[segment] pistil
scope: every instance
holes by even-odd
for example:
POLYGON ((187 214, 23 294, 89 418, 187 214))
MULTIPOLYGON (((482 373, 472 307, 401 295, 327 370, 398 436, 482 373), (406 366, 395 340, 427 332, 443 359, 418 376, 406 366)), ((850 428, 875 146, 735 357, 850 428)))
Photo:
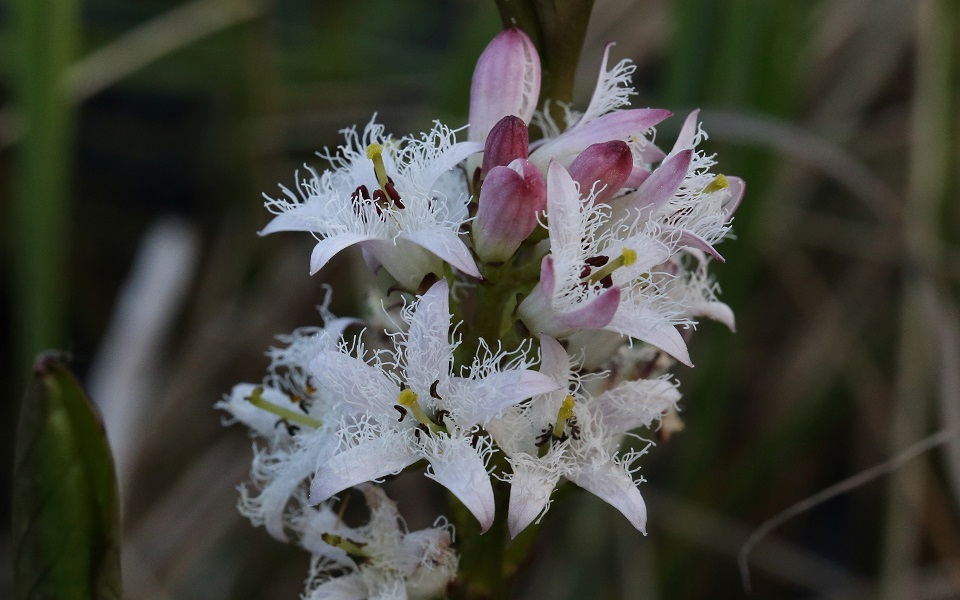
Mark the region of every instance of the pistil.
POLYGON ((419 423, 426 426, 433 433, 439 433, 444 431, 443 428, 428 417, 419 403, 417 394, 408 388, 404 388, 400 393, 398 399, 398 405, 409 411, 419 423))
POLYGON ((591 284, 599 282, 610 275, 619 268, 633 265, 637 259, 637 252, 628 248, 624 248, 620 256, 607 262, 595 271, 589 274, 588 280, 591 284))

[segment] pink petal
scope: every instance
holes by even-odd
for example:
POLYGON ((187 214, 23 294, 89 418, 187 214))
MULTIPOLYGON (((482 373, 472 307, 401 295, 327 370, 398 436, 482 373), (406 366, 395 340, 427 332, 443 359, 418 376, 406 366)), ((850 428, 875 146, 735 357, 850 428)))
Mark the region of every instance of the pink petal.
POLYGON ((745 183, 742 178, 734 176, 728 176, 727 179, 730 196, 723 204, 722 208, 727 215, 728 221, 736 211, 742 201, 745 191, 745 183))
POLYGON ((672 156, 683 150, 694 148, 694 143, 697 131, 698 118, 700 109, 696 109, 687 116, 679 133, 676 141, 669 155, 672 156))
POLYGON ((635 208, 644 210, 647 214, 651 214, 669 202, 679 189, 684 180, 693 156, 693 150, 684 150, 664 161, 643 183, 632 196, 631 204, 635 208))
POLYGON ((623 187, 628 188, 637 188, 650 177, 651 171, 640 165, 635 164, 633 167, 631 172, 626 181, 624 182, 623 187))
POLYGON ((529 136, 527 126, 521 118, 509 114, 499 121, 489 133, 484 146, 484 152, 480 178, 485 178, 488 172, 496 166, 505 166, 517 159, 526 159, 528 155, 529 136))
POLYGON ((687 230, 664 227, 664 236, 671 242, 678 244, 679 246, 693 248, 700 250, 709 254, 721 263, 725 263, 725 259, 719 253, 715 248, 700 236, 687 230))
POLYGON ((620 302, 621 291, 619 287, 614 286, 604 290, 595 298, 585 302, 578 308, 558 315, 558 321, 569 329, 599 329, 608 325, 616 312, 620 302))
POLYGON ((552 157, 564 163, 592 144, 616 140, 626 141, 630 137, 651 128, 672 114, 668 110, 647 108, 618 111, 601 116, 582 126, 575 127, 542 145, 531 155, 530 160, 539 165, 547 164, 552 157))
POLYGON ((474 72, 471 86, 468 139, 482 142, 496 123, 505 116, 515 115, 528 124, 539 100, 541 70, 539 57, 533 42, 520 28, 511 28, 500 33, 490 42, 479 58, 474 72))
POLYGON ((503 262, 509 259, 520 245, 538 226, 538 216, 544 211, 546 204, 546 185, 540 172, 533 164, 524 159, 518 159, 509 166, 495 166, 488 174, 481 189, 477 217, 473 225, 474 247, 481 259, 488 262, 503 262))
POLYGON ((568 169, 570 175, 579 185, 581 196, 586 197, 592 189, 596 191, 594 203, 605 202, 618 193, 633 170, 633 157, 629 146, 623 141, 616 140, 591 145, 577 156, 568 169))

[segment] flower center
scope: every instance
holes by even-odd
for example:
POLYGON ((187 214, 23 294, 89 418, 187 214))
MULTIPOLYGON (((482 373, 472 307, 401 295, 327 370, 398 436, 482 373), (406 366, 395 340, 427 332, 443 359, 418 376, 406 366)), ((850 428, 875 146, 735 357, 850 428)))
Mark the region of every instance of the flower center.
POLYGON ((390 207, 391 203, 400 209, 404 208, 401 198, 395 187, 392 179, 388 176, 383 159, 383 148, 381 144, 374 143, 367 146, 367 157, 374 162, 374 170, 377 181, 380 186, 380 190, 373 191, 373 199, 379 209, 390 207))
POLYGON ((610 287, 612 284, 612 274, 619 268, 633 265, 637 259, 637 252, 629 248, 625 248, 621 250, 621 255, 610 261, 606 256, 597 256, 586 259, 584 268, 581 273, 581 278, 589 284, 594 284, 599 282, 605 287, 610 287))
POLYGON ((570 436, 574 439, 579 439, 580 433, 580 429, 576 421, 573 410, 575 403, 573 396, 568 394, 564 399, 558 412, 556 421, 552 426, 543 430, 540 436, 536 439, 536 444, 539 448, 539 455, 541 458, 546 455, 549 450, 550 445, 548 442, 554 441, 561 442, 566 441, 570 436), (569 437, 566 431, 569 426, 569 437))
POLYGON ((433 433, 439 433, 444 431, 444 428, 436 423, 425 413, 418 400, 418 395, 409 388, 405 388, 400 391, 398 398, 397 407, 401 413, 400 421, 402 420, 408 410, 419 423, 425 426, 433 433))

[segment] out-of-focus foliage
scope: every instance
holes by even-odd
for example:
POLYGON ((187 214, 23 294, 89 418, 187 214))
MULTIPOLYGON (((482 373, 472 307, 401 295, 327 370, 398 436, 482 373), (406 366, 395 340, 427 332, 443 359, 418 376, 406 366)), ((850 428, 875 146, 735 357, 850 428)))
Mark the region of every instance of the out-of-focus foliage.
MULTIPOLYGON (((528 598, 738 597, 741 590, 734 556, 753 528, 785 507, 960 419, 958 281, 960 277, 960 110, 960 9, 950 0, 595 0, 574 101, 585 103, 605 41, 617 41, 613 56, 637 61, 638 106, 665 106, 679 115, 697 106, 723 170, 747 180, 747 195, 735 222, 736 239, 719 247, 729 262, 716 270, 725 300, 738 312, 738 334, 705 323, 690 342, 696 369, 681 373, 685 430, 665 441, 643 462, 650 534, 640 538, 591 496, 576 494, 544 520, 540 548, 516 592, 528 598)), ((11 276, 13 260, 37 252, 60 252, 65 324, 53 341, 72 349, 101 406, 117 456, 124 507, 124 586, 128 598, 296 598, 307 558, 248 525, 235 512, 236 490, 249 468, 249 442, 239 430, 223 430, 211 405, 234 381, 248 380, 267 365, 262 353, 274 334, 315 321, 323 283, 304 272, 310 242, 297 238, 260 239, 254 233, 268 221, 259 199, 305 163, 319 165, 313 151, 338 142, 337 129, 367 121, 374 111, 397 134, 423 129, 433 119, 464 121, 473 61, 501 25, 494 0, 324 3, 218 0, 121 2, 97 0, 82 5, 79 62, 69 71, 75 141, 47 148, 37 161, 66 151, 69 186, 61 245, 19 237, 13 204, 14 183, 27 175, 24 129, 14 110, 17 19, 2 10, 0 125, 4 244, 2 303, 9 324, 27 314, 11 276), (157 218, 177 216, 157 231, 157 218)), ((756 548, 752 562, 756 597, 954 597, 960 589, 960 443, 929 453, 895 474, 825 504, 789 522, 756 548)), ((392 483, 410 527, 423 527, 431 497, 406 477, 392 483)), ((29 342, 6 338, 4 381, 18 381, 14 358, 29 342)), ((336 314, 357 314, 358 300, 342 294, 333 299, 336 314)), ((356 270, 349 256, 322 276, 337 280, 356 270)), ((8 403, 0 417, 11 440, 13 407, 8 403)))
POLYGON ((19 600, 52 598, 109 600, 121 598, 119 504, 112 459, 100 417, 74 377, 58 357, 49 354, 38 357, 21 409, 14 475, 12 534, 14 553, 15 598, 19 600))

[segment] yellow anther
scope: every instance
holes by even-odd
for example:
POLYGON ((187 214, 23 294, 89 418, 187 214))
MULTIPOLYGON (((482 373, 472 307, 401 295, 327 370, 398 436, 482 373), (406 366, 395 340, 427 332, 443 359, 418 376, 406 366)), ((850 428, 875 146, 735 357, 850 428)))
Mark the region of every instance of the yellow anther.
POLYGON ((418 404, 418 395, 409 388, 405 388, 400 393, 398 399, 398 404, 407 408, 411 408, 418 404))
POLYGON ((573 410, 575 401, 572 395, 567 395, 563 401, 559 410, 556 423, 554 425, 553 436, 559 439, 563 434, 564 428, 567 422, 574 417, 573 410))
POLYGON ((376 178, 381 188, 385 187, 389 181, 383 159, 383 149, 382 145, 375 143, 368 145, 367 152, 367 157, 373 161, 376 178))
POLYGON ((711 193, 719 191, 725 189, 729 186, 729 182, 727 178, 722 174, 718 174, 712 182, 711 182, 704 188, 703 193, 711 193))
POLYGON ((630 266, 634 264, 637 259, 637 255, 636 251, 625 247, 622 251, 623 262, 623 266, 630 266))

